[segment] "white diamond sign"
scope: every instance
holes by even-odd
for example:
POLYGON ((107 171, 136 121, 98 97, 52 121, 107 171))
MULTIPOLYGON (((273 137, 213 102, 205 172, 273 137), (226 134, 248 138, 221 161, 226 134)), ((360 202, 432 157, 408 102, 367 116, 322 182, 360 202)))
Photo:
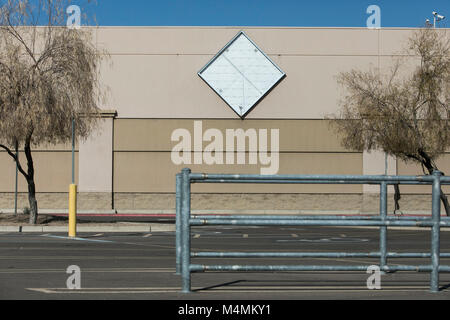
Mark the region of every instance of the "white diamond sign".
POLYGON ((239 32, 198 74, 242 119, 246 116, 256 104, 260 102, 286 75, 244 32, 239 32))

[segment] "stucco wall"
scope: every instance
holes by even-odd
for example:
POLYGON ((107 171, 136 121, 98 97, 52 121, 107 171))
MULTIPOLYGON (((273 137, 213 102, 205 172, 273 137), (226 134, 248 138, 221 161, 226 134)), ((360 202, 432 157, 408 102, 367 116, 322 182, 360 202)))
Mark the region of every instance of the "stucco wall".
MULTIPOLYGON (((377 68, 387 70, 396 56, 401 55, 406 39, 415 29, 312 28, 170 27, 101 27, 93 30, 95 45, 109 51, 111 57, 101 65, 101 79, 110 92, 107 104, 101 109, 118 111, 104 118, 95 134, 77 148, 76 160, 77 180, 81 194, 86 195, 79 207, 108 208, 112 204, 125 209, 160 206, 167 200, 160 202, 155 200, 158 195, 174 195, 174 177, 185 165, 175 165, 171 160, 170 153, 175 144, 171 139, 171 133, 178 128, 192 130, 194 121, 202 121, 204 128, 231 129, 280 129, 280 174, 385 174, 385 155, 379 152, 363 153, 343 149, 339 143, 339 137, 329 128, 325 116, 338 111, 338 101, 343 92, 336 82, 335 76, 340 72, 356 68, 362 69, 377 68), (238 119, 235 113, 198 77, 197 72, 242 29, 288 76, 243 120, 238 119)), ((64 206, 71 177, 71 163, 70 146, 62 146, 40 146, 35 154, 37 189, 42 199, 41 207, 64 206)), ((379 192, 376 187, 364 186, 194 186, 194 193, 207 194, 242 193, 265 194, 327 194, 327 198, 337 195, 340 200, 335 199, 327 204, 340 203, 345 207, 346 198, 359 197, 352 208, 360 208, 366 201, 361 195, 379 192)), ((0 152, 0 207, 11 206, 11 194, 14 190, 14 165, 5 152, 0 152)), ((191 165, 192 171, 236 173, 259 173, 261 165, 247 165, 191 165)), ((388 158, 388 174, 421 174, 420 168, 388 158)), ((446 173, 450 171, 450 153, 438 161, 446 173)), ((427 188, 404 187, 404 193, 429 193, 427 188)), ((326 198, 314 198, 318 208, 327 203, 326 198)), ((24 180, 19 178, 19 191, 26 192, 24 180)), ((313 208, 307 200, 302 201, 304 207, 313 208)), ((413 65, 416 58, 408 57, 413 65)))

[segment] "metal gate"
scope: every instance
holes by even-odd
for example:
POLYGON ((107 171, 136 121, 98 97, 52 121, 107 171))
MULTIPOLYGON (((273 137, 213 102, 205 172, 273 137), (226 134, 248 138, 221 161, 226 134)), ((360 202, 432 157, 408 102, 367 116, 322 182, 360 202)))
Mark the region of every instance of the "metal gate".
POLYGON ((440 199, 441 185, 450 185, 450 177, 444 177, 441 172, 436 171, 430 176, 387 176, 383 175, 363 176, 335 175, 280 175, 274 176, 252 175, 202 174, 191 173, 191 169, 183 169, 181 173, 176 175, 176 263, 177 273, 182 275, 182 293, 191 293, 191 273, 213 271, 367 271, 367 265, 326 266, 321 265, 200 265, 191 263, 191 258, 201 257, 214 258, 255 258, 259 257, 298 258, 352 258, 356 257, 379 258, 379 270, 387 272, 402 271, 431 272, 430 287, 431 292, 439 292, 439 272, 450 272, 450 266, 440 266, 440 257, 450 258, 450 253, 441 253, 440 244, 440 228, 450 226, 450 218, 441 216, 441 208, 440 199), (215 215, 199 216, 191 215, 191 183, 234 183, 261 184, 371 184, 380 186, 380 216, 338 216, 334 215, 324 216, 291 216, 275 215, 253 216, 231 215, 225 216, 215 215), (204 225, 261 226, 372 226, 380 228, 380 252, 359 253, 355 252, 198 252, 191 252, 191 226, 206 226, 204 225), (432 185, 432 217, 410 217, 388 216, 388 209, 387 200, 388 186, 393 184, 408 185, 432 185), (387 251, 387 230, 388 226, 409 227, 431 227, 431 247, 429 253, 396 253, 387 251), (388 265, 388 258, 430 258, 430 264, 422 265, 388 265))

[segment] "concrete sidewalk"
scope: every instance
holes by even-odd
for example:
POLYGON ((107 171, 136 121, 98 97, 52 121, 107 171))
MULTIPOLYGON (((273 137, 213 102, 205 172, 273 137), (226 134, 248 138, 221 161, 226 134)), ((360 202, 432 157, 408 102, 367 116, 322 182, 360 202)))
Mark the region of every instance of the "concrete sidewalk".
MULTIPOLYGON (((101 225, 97 224, 77 226, 77 232, 82 233, 102 232, 103 233, 119 233, 134 232, 139 233, 162 232, 175 232, 175 224, 170 224, 152 223, 150 224, 125 224, 121 225, 115 224, 107 224, 101 225)), ((18 225, 16 226, 0 226, 0 232, 17 233, 46 233, 50 232, 63 233, 68 232, 68 226, 51 226, 39 225, 35 226, 27 225, 18 225)))
MULTIPOLYGON (((378 215, 381 213, 378 210, 374 211, 350 210, 319 210, 289 209, 206 209, 192 209, 192 214, 199 215, 219 214, 220 215, 276 215, 278 214, 283 215, 378 215)), ((77 210, 78 215, 95 216, 170 216, 175 217, 175 209, 160 209, 154 210, 150 209, 132 210, 126 210, 122 209, 114 210, 103 210, 92 209, 88 210, 77 210)), ((39 209, 39 214, 41 215, 68 216, 68 208, 64 209, 39 209)), ((400 210, 405 215, 418 215, 431 216, 431 210, 400 210)), ((12 209, 0 208, 0 214, 14 214, 16 210, 12 209)), ((442 210, 443 214, 446 211, 442 210)))

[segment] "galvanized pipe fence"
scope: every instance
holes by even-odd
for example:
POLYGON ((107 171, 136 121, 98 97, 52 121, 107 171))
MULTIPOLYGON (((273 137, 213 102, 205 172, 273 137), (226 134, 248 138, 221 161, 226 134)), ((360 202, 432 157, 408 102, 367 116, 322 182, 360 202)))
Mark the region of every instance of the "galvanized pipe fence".
POLYGON ((450 258, 450 253, 441 253, 440 242, 441 227, 450 227, 450 217, 441 217, 440 191, 442 185, 450 185, 450 177, 445 177, 438 170, 429 176, 395 176, 377 175, 363 176, 341 175, 278 175, 274 176, 252 175, 204 174, 192 173, 190 169, 183 169, 181 173, 176 175, 176 273, 182 276, 182 293, 191 293, 191 274, 195 272, 220 271, 361 271, 367 271, 368 265, 233 265, 200 265, 191 263, 191 258, 356 258, 379 258, 380 271, 385 272, 403 271, 430 272, 430 292, 439 292, 439 273, 450 272, 450 266, 440 265, 440 258, 450 258), (191 215, 191 187, 192 183, 223 183, 272 184, 367 184, 380 186, 380 216, 310 215, 261 215, 257 216, 247 215, 191 215), (380 227, 379 252, 357 253, 353 252, 191 252, 191 226, 207 226, 205 225, 228 226, 347 226, 352 227, 369 226, 380 227), (428 217, 400 216, 388 216, 388 185, 432 185, 432 215, 428 217), (387 228, 392 227, 431 227, 431 247, 429 253, 405 253, 387 252, 387 228), (422 265, 388 265, 388 258, 429 258, 431 263, 422 265))

